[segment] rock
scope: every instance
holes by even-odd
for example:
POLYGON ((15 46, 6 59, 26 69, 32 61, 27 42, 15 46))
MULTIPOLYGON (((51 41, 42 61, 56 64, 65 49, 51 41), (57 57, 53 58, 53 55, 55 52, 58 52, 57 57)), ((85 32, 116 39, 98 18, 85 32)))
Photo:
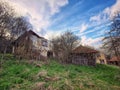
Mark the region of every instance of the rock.
POLYGON ((52 81, 52 78, 47 76, 45 78, 46 81, 52 81))
POLYGON ((45 70, 41 71, 36 75, 39 77, 43 77, 47 75, 47 71, 43 71, 45 70))
POLYGON ((60 80, 60 77, 56 77, 52 78, 52 81, 56 81, 60 80))
POLYGON ((35 86, 40 87, 42 86, 46 83, 44 82, 39 82, 35 84, 37 85, 35 86))
POLYGON ((44 87, 45 83, 46 82, 40 82, 36 83, 33 90, 45 90, 45 85, 44 87))
POLYGON ((81 90, 83 88, 83 84, 81 82, 79 87, 80 87, 81 90))
POLYGON ((60 80, 60 77, 47 77, 49 76, 45 77, 45 80, 48 81, 56 81, 60 80))
POLYGON ((120 87, 118 86, 113 86, 115 90, 120 90, 120 87))
POLYGON ((87 86, 90 87, 94 87, 96 86, 92 83, 87 83, 87 86))
POLYGON ((48 90, 54 90, 53 87, 49 85, 47 89, 48 90))

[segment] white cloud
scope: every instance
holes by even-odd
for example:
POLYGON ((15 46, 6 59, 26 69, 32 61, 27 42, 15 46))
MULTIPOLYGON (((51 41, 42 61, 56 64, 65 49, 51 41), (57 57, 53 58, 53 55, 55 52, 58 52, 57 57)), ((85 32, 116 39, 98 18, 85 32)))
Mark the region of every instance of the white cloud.
POLYGON ((103 11, 98 14, 91 17, 90 16, 90 21, 94 21, 98 23, 102 23, 106 21, 114 16, 116 12, 120 11, 120 0, 116 0, 116 3, 110 7, 106 7, 103 11))
POLYGON ((108 7, 102 12, 109 14, 111 18, 113 16, 114 16, 115 13, 119 11, 120 11, 120 0, 116 0, 116 2, 112 7, 108 7))
POLYGON ((84 32, 87 28, 88 26, 88 25, 83 23, 81 26, 80 33, 84 32))
POLYGON ((82 42, 81 40, 82 44, 86 45, 95 46, 93 47, 98 48, 103 44, 100 43, 102 39, 102 37, 98 38, 96 37, 101 36, 106 32, 104 31, 108 28, 105 27, 109 26, 110 23, 106 22, 112 17, 113 17, 116 12, 120 11, 120 0, 116 0, 116 3, 110 7, 106 7, 103 11, 98 14, 91 17, 90 16, 90 20, 89 18, 90 23, 88 27, 89 29, 91 26, 95 28, 93 29, 79 34, 78 35, 82 37, 82 42), (95 35, 89 38, 88 38, 84 35, 98 31, 99 30, 100 30, 99 33, 98 33, 95 35), (95 39, 93 39, 94 36, 95 39))
MULTIPOLYGON (((88 34, 93 33, 101 29, 101 30, 106 27, 105 25, 101 24, 102 25, 93 26, 92 25, 93 29, 80 33, 76 34, 79 36, 87 35, 88 34)), ((88 27, 91 28, 91 26, 88 27)))
POLYGON ((96 16, 92 16, 90 19, 90 21, 100 21, 100 14, 96 16))
POLYGON ((23 15, 29 18, 29 20, 33 26, 34 27, 34 31, 38 33, 42 31, 40 30, 46 30, 51 23, 50 17, 59 12, 60 12, 60 9, 61 7, 66 5, 67 3, 68 5, 68 0, 5 0, 7 1, 12 5, 19 14, 19 15, 23 15))
POLYGON ((52 30, 48 31, 44 37, 49 40, 50 40, 57 37, 61 35, 62 32, 60 31, 50 31, 52 30))
POLYGON ((94 38, 94 39, 89 37, 88 39, 86 36, 82 36, 81 39, 81 44, 83 45, 87 45, 92 46, 97 49, 101 46, 102 43, 100 43, 103 38, 104 37, 94 38))

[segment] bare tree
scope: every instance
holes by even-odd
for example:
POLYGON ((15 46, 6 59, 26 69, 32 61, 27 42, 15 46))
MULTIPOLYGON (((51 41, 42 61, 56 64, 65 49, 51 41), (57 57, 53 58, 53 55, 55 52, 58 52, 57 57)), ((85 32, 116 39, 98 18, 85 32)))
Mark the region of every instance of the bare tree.
MULTIPOLYGON (((114 55, 118 57, 120 56, 120 12, 119 12, 113 17, 111 27, 110 25, 110 30, 105 34, 105 38, 103 39, 104 43, 103 47, 109 51, 107 52, 112 52, 110 54, 114 55)), ((119 57, 118 60, 120 60, 119 57)))
POLYGON ((28 30, 32 29, 32 26, 29 22, 26 17, 22 16, 18 17, 15 17, 14 20, 12 27, 11 33, 13 37, 14 36, 16 38, 17 38, 28 30))
POLYGON ((10 46, 11 48, 11 43, 23 33, 28 30, 32 28, 32 26, 29 22, 26 17, 22 16, 18 17, 15 15, 17 14, 14 10, 12 6, 11 7, 9 3, 4 1, 0 1, 0 48, 1 46, 0 51, 2 53, 7 53, 5 52, 9 49, 6 49, 10 46))
POLYGON ((63 61, 63 62, 70 63, 71 61, 69 58, 70 54, 74 48, 78 45, 78 41, 79 41, 77 36, 75 35, 70 31, 67 31, 65 32, 60 36, 56 38, 55 37, 52 41, 53 45, 53 50, 55 54, 56 58, 57 58, 63 61))
POLYGON ((3 51, 5 53, 7 49, 6 49, 9 41, 8 38, 9 40, 9 35, 12 25, 11 27, 11 23, 13 19, 14 14, 14 10, 12 9, 8 3, 0 1, 0 48, 1 46, 0 50, 3 54, 3 51))

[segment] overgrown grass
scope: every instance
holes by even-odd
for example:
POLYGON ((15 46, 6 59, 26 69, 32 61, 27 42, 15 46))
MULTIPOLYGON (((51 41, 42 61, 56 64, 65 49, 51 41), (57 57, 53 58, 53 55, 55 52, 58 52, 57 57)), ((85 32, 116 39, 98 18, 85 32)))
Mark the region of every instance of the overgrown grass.
POLYGON ((101 65, 99 64, 94 67, 87 66, 71 65, 64 65, 60 64, 54 60, 51 60, 50 63, 45 64, 42 62, 38 61, 37 64, 40 63, 41 65, 42 66, 38 67, 34 64, 27 63, 29 62, 25 60, 18 60, 13 57, 13 56, 8 54, 8 55, 5 56, 4 60, 2 60, 2 67, 0 70, 0 90, 32 90, 36 87, 35 84, 38 83, 43 82, 45 83, 44 86, 45 89, 54 90, 120 90, 120 70, 119 68, 115 66, 105 65, 101 65), (45 71, 47 74, 43 74, 43 76, 38 76, 38 73, 45 71), (57 77, 60 79, 53 80, 51 80, 55 78, 57 77))

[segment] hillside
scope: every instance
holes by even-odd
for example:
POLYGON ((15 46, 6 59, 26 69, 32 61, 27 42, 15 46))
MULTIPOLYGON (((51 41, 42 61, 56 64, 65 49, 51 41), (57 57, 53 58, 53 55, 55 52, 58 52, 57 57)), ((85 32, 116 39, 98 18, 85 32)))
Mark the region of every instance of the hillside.
POLYGON ((3 61, 1 59, 2 67, 0 70, 0 90, 47 90, 45 89, 50 90, 120 90, 120 70, 118 67, 107 65, 97 65, 94 67, 87 66, 69 65, 64 65, 60 64, 54 60, 50 60, 46 62, 34 61, 35 62, 24 60, 19 60, 15 59, 12 55, 6 55, 3 61))

